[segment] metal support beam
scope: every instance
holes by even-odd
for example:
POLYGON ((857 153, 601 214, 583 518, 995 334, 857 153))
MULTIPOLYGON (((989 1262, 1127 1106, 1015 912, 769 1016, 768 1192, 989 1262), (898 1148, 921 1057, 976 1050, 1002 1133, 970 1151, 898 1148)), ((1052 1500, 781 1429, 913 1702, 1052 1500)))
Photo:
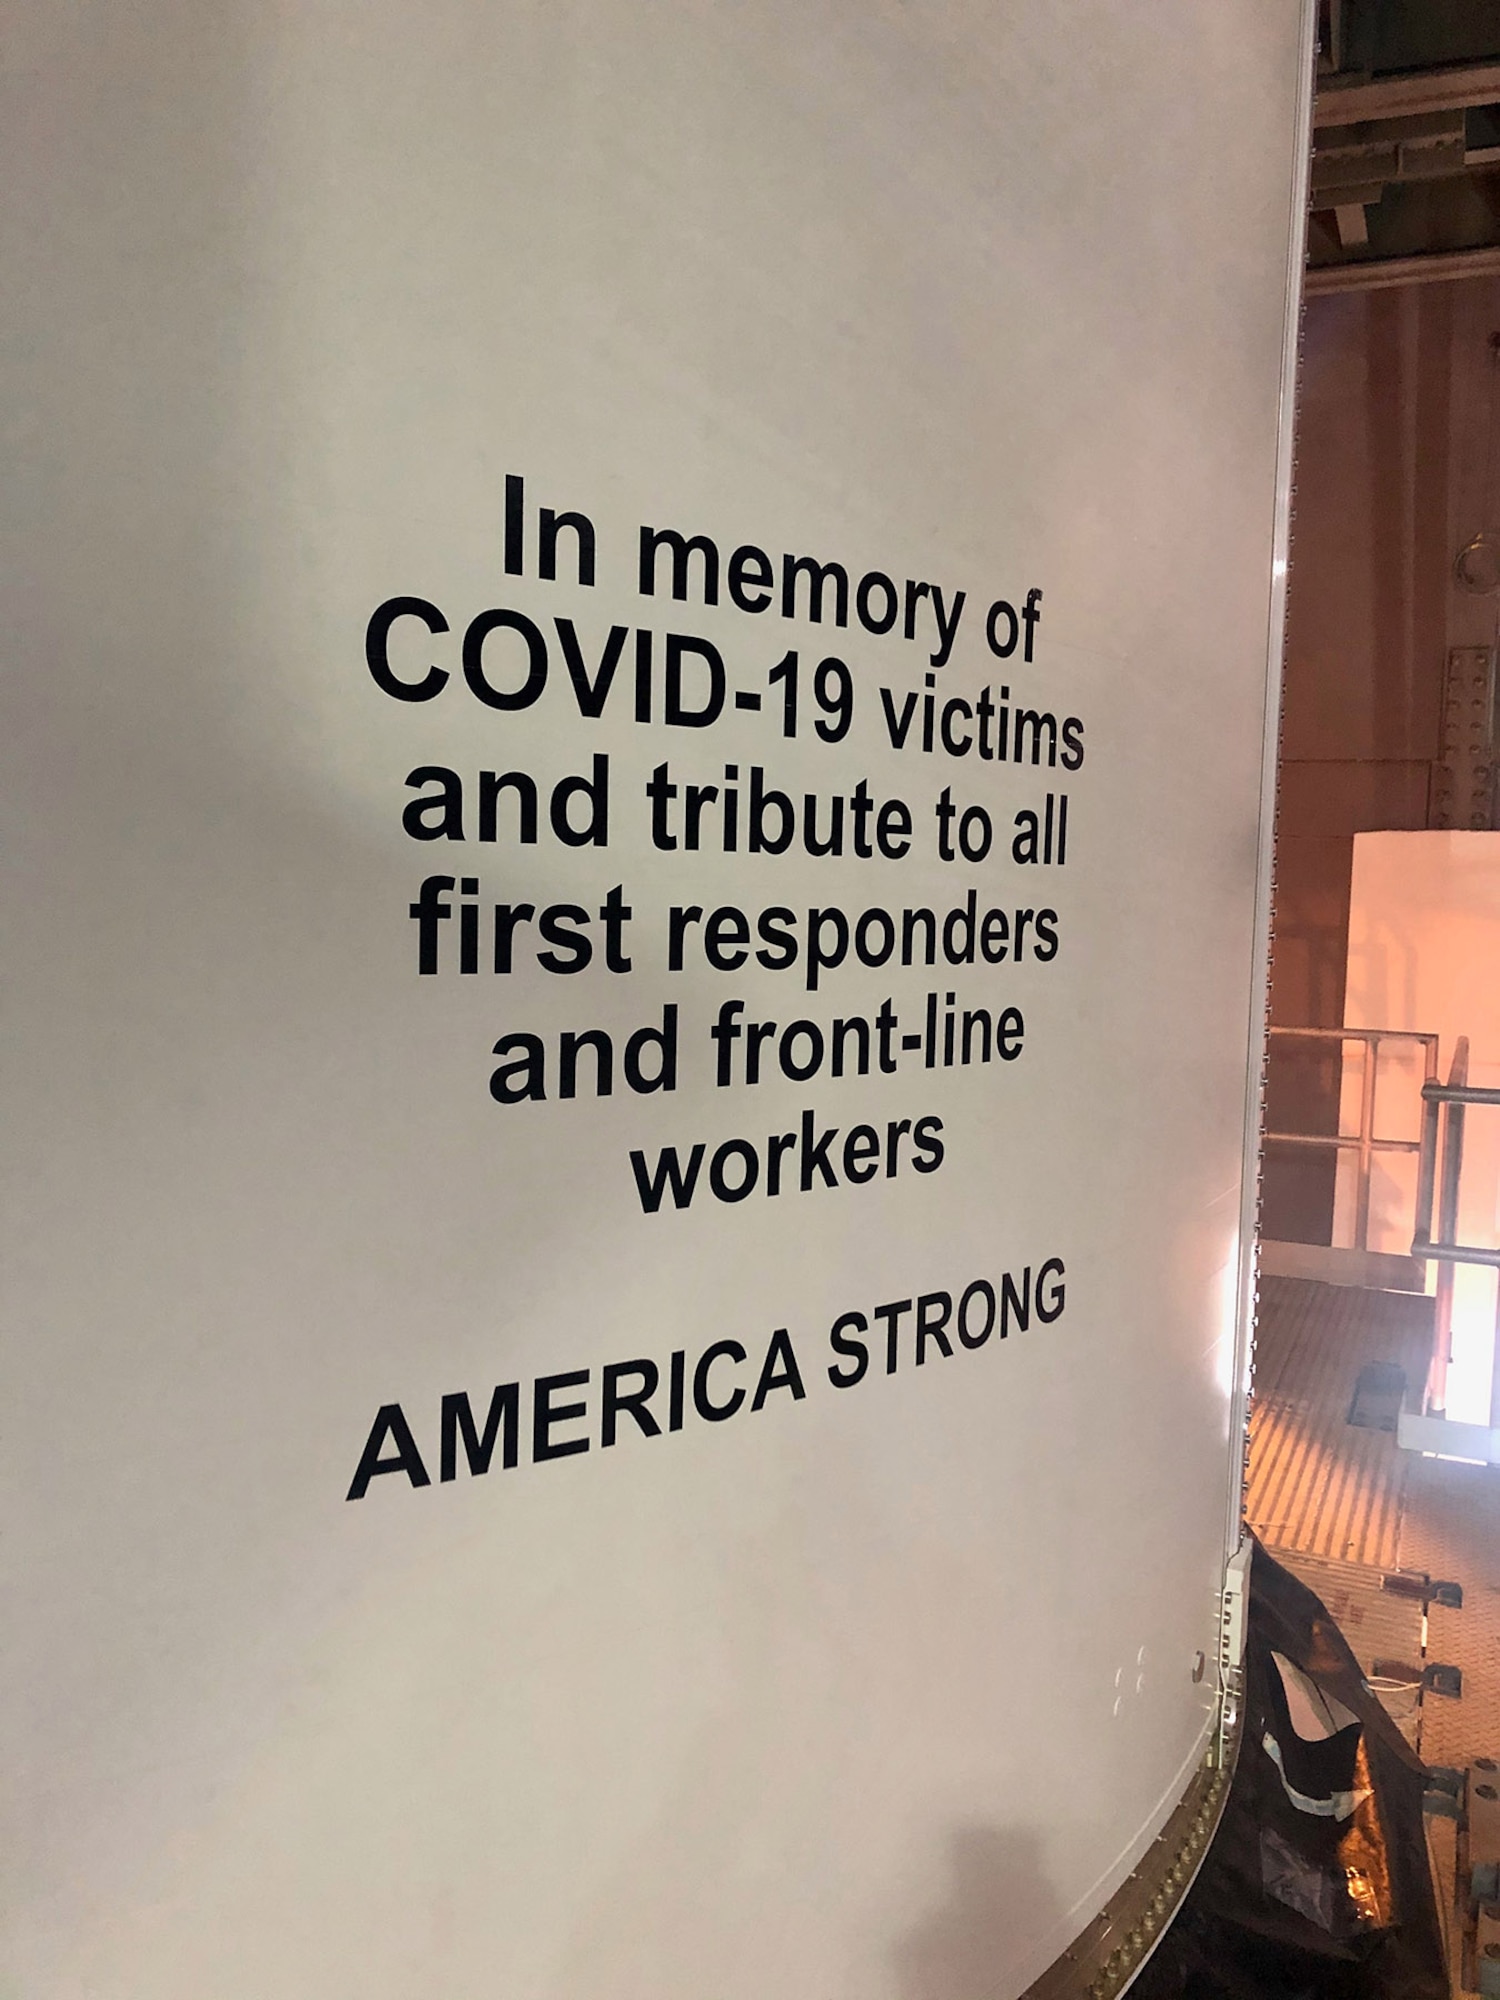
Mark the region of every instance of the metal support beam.
POLYGON ((1366 207, 1359 203, 1339 203, 1334 210, 1340 243, 1346 248, 1367 246, 1369 239, 1366 207))
POLYGON ((1464 251, 1385 259, 1375 259, 1309 268, 1305 275, 1305 294, 1311 296, 1323 294, 1399 287, 1414 284, 1459 280, 1467 278, 1500 276, 1500 244, 1464 251))
POLYGON ((1320 88, 1315 102, 1313 123, 1316 128, 1355 123, 1373 119, 1459 109, 1500 101, 1500 62, 1486 62, 1436 70, 1404 73, 1361 82, 1320 88))

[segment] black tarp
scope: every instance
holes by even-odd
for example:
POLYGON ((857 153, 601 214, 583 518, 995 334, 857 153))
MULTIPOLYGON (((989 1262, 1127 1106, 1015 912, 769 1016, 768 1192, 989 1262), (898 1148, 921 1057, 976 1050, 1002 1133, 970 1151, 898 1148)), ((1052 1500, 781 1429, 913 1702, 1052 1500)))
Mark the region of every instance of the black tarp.
POLYGON ((1242 1744, 1224 1815, 1199 1876, 1162 1943, 1132 1988, 1132 2000, 1446 2000, 1449 1992, 1423 1823, 1424 1767, 1367 1684, 1351 1650, 1319 1599, 1256 1542, 1250 1566, 1242 1744))

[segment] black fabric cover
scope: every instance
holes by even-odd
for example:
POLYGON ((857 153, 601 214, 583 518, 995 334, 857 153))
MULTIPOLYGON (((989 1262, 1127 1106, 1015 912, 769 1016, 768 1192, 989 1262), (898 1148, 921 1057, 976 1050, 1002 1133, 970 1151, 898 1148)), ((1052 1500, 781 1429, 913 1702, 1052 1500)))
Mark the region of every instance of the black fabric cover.
POLYGON ((1170 1929, 1131 1989, 1134 2000, 1449 2000, 1423 1824, 1424 1768, 1371 1690, 1344 1638, 1314 1593, 1256 1544, 1250 1570, 1243 1729, 1238 1763, 1222 1820, 1200 1874, 1170 1929), (1280 1653, 1359 1720, 1319 1742, 1306 1742, 1292 1729, 1283 1682, 1272 1653, 1280 1653))

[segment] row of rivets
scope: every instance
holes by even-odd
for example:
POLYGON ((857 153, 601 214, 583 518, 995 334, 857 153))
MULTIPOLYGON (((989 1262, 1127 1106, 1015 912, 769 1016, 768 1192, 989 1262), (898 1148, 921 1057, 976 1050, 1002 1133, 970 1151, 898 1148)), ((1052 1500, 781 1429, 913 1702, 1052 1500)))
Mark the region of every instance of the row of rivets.
POLYGON ((1139 1924, 1111 1954, 1088 1989, 1089 2000, 1111 2000, 1144 1953, 1164 1919, 1175 1906, 1214 1824, 1215 1808, 1224 1786, 1223 1768, 1215 1770, 1209 1789, 1178 1849, 1177 1855, 1139 1924))

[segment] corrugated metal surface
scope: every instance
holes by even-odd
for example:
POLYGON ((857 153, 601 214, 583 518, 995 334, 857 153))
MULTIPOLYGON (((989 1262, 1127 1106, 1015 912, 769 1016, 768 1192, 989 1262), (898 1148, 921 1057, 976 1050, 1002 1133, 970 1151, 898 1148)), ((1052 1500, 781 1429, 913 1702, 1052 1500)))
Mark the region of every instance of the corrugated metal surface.
POLYGON ((1418 1707, 1411 1696, 1389 1691, 1385 1701, 1427 1763, 1462 1766, 1481 1755, 1500 1757, 1500 1470, 1397 1453, 1393 1436, 1352 1427, 1346 1420, 1360 1368, 1371 1362, 1396 1362, 1418 1392, 1425 1373, 1431 1334, 1431 1301, 1418 1296, 1357 1290, 1301 1280, 1262 1279, 1246 1515, 1273 1553, 1318 1593, 1368 1672, 1377 1659, 1456 1665, 1463 1673, 1463 1695, 1456 1700, 1428 1691, 1418 1707), (1382 1575, 1399 1567, 1463 1585, 1463 1609, 1429 1606, 1424 1659, 1421 1646, 1421 1603, 1381 1590, 1382 1575))
POLYGON ((1480 1756, 1500 1757, 1500 1469, 1415 1457, 1412 1463, 1401 1543, 1402 1563, 1463 1584, 1463 1608, 1455 1611, 1434 1604, 1429 1617, 1429 1658, 1457 1665, 1463 1673, 1463 1695, 1457 1700, 1427 1697, 1422 1752, 1429 1762, 1461 1766, 1480 1756))
POLYGON ((1380 1568, 1396 1568, 1408 1457, 1398 1451, 1394 1434, 1352 1428, 1346 1420, 1360 1369, 1369 1362, 1393 1362, 1405 1369, 1412 1396, 1420 1397, 1431 1348, 1433 1301, 1421 1295, 1367 1291, 1295 1279, 1264 1277, 1261 1283, 1246 1511, 1250 1526, 1279 1554, 1289 1551, 1380 1568))

